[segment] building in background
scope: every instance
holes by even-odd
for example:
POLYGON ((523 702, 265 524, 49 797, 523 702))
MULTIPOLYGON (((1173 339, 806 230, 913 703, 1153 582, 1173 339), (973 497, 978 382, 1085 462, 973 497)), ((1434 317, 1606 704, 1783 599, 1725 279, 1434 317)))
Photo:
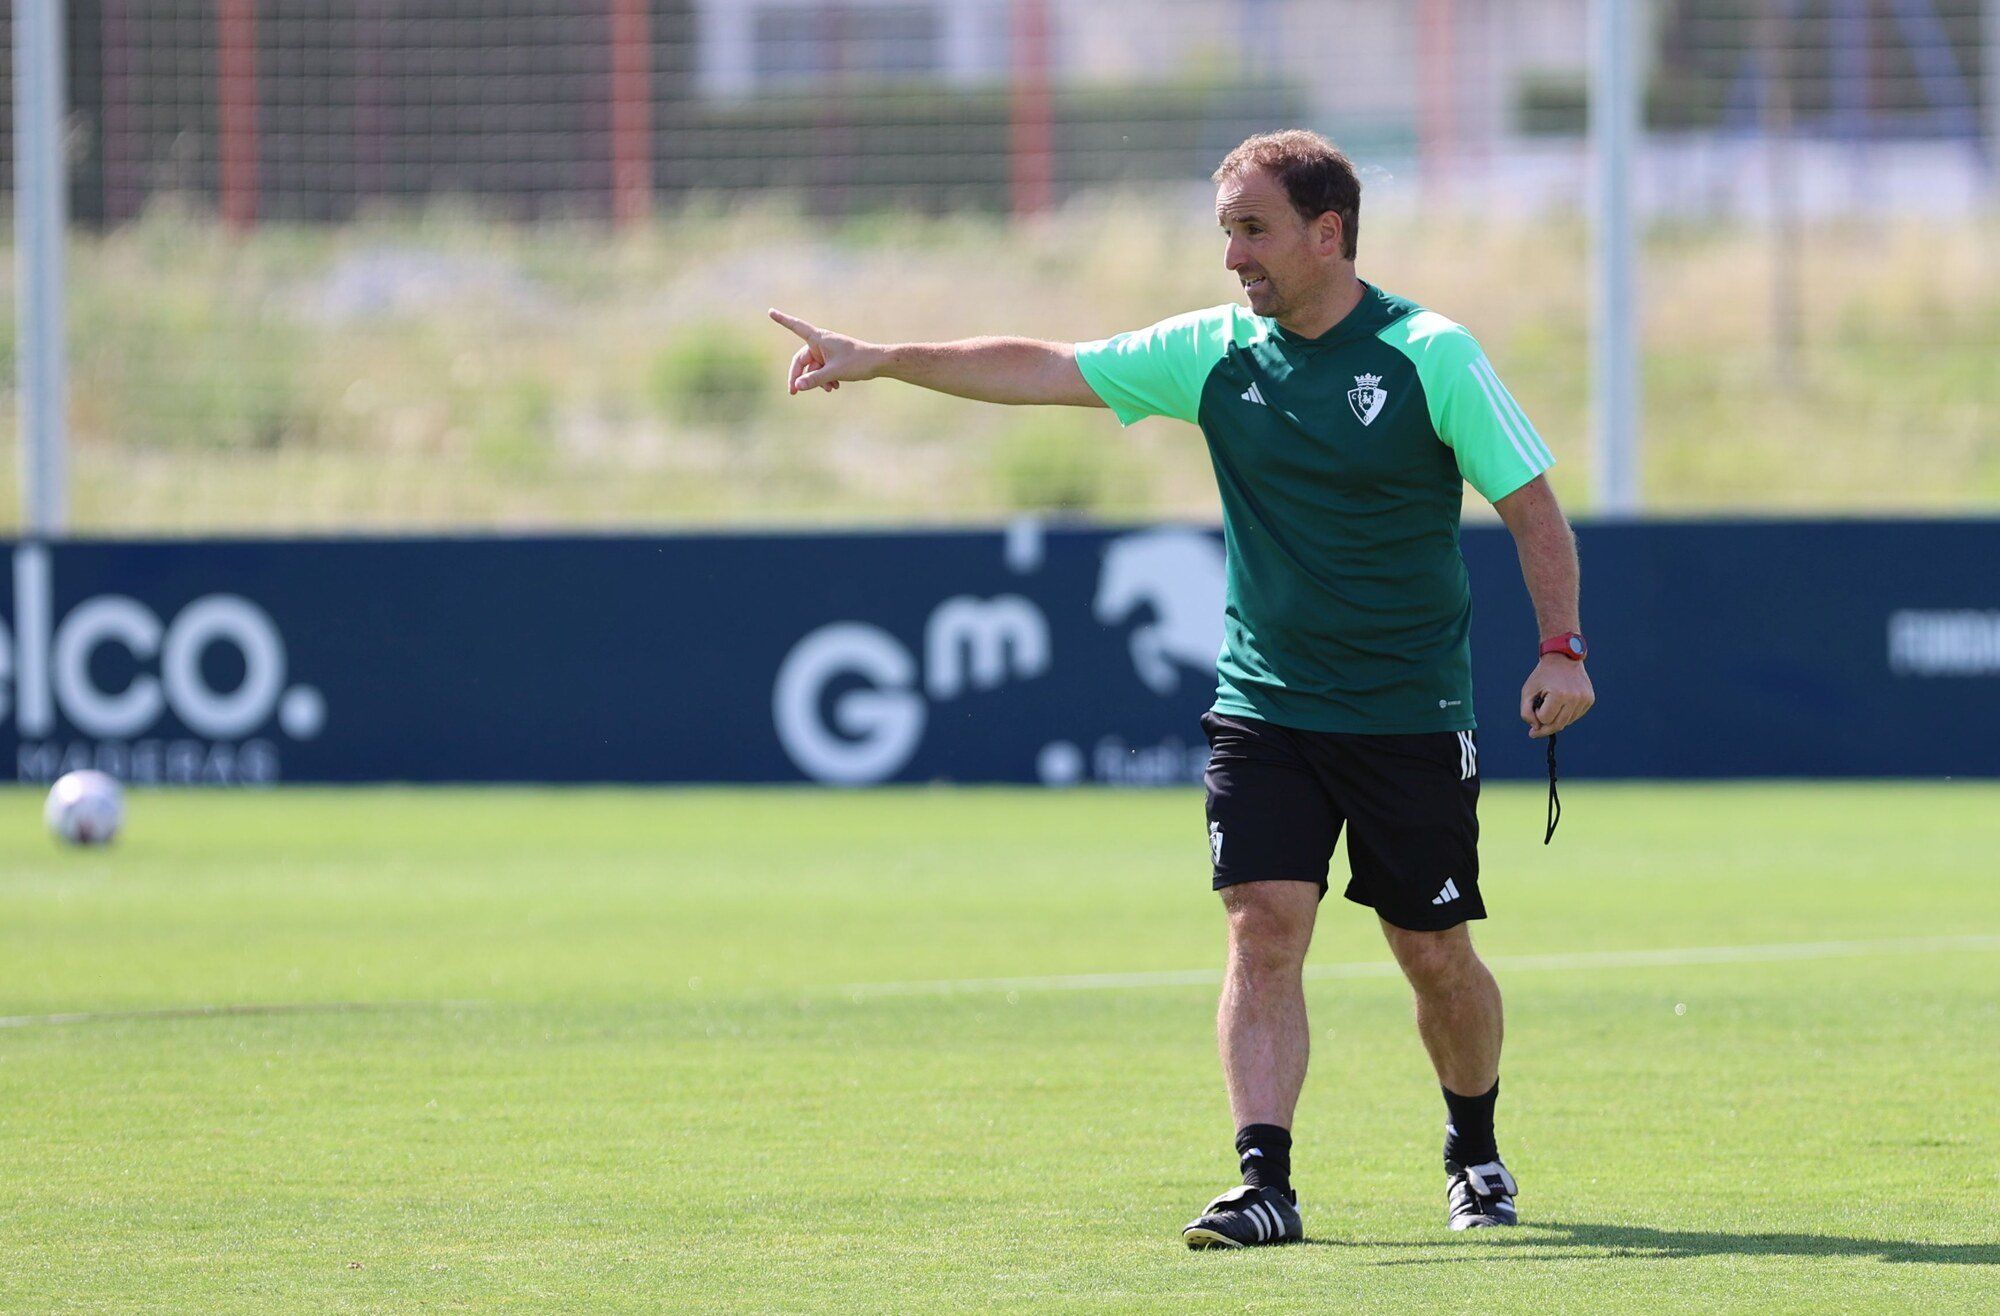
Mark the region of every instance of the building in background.
POLYGON ((1139 0, 696 0, 695 82, 703 97, 726 101, 856 86, 941 85, 967 91, 1004 87, 1017 72, 1016 34, 1025 9, 1047 14, 1050 75, 1058 86, 1110 88, 1189 83, 1295 87, 1304 120, 1374 149, 1414 150, 1428 133, 1439 138, 1430 147, 1448 154, 1486 149, 1513 133, 1533 130, 1533 90, 1546 84, 1581 89, 1586 67, 1585 29, 1589 0, 1224 0, 1176 5, 1139 0))
MULTIPOLYGON (((1333 134, 1376 170, 1377 194, 1528 208, 1573 205, 1580 193, 1589 0, 529 0, 344 0, 330 4, 228 0, 69 0, 72 211, 85 222, 121 222, 161 195, 210 206, 235 219, 338 220, 367 209, 456 196, 506 215, 639 215, 691 193, 785 190, 823 211, 902 206, 1032 209, 1105 184, 1198 179, 1245 132, 1297 121, 1333 134)), ((1797 141, 1795 184, 1804 209, 1851 206, 1868 179, 1876 203, 1962 212, 1990 196, 1997 163, 1993 5, 1973 0, 1660 0, 1648 7, 1649 145, 1640 198, 1648 207, 1759 210, 1769 181, 1758 157, 1775 130, 1797 141)))

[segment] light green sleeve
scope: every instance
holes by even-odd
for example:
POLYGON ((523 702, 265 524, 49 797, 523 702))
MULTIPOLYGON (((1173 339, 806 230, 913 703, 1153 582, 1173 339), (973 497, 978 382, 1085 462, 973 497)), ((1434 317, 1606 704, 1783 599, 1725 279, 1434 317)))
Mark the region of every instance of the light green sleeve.
POLYGON ((1154 414, 1196 422, 1205 378, 1249 318, 1239 306, 1225 305, 1171 317, 1146 328, 1075 346, 1076 361, 1088 386, 1110 407, 1123 426, 1154 414))
POLYGON ((1515 399, 1502 384, 1477 342, 1463 327, 1437 313, 1426 310, 1413 313, 1382 330, 1379 337, 1412 359, 1424 389, 1431 422, 1440 439, 1454 450, 1461 474, 1488 502, 1496 502, 1551 468, 1555 459, 1515 399))

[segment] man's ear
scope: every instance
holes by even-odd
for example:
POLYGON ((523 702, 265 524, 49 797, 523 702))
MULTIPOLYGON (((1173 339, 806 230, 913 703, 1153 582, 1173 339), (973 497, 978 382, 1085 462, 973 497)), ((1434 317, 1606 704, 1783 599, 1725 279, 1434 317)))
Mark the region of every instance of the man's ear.
POLYGON ((1338 212, 1329 211, 1322 214, 1317 221, 1317 236, 1323 252, 1330 251, 1336 253, 1344 251, 1345 221, 1338 212))

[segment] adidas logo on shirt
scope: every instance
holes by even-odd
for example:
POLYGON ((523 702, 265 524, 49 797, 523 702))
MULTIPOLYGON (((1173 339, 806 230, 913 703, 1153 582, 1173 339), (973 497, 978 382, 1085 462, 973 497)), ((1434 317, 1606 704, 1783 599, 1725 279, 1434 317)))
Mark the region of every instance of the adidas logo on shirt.
POLYGON ((1455 880, 1448 879, 1443 888, 1431 903, 1435 905, 1447 904, 1460 898, 1460 893, 1455 884, 1455 880))
POLYGON ((1254 381, 1250 388, 1239 396, 1242 400, 1261 405, 1268 405, 1254 381))

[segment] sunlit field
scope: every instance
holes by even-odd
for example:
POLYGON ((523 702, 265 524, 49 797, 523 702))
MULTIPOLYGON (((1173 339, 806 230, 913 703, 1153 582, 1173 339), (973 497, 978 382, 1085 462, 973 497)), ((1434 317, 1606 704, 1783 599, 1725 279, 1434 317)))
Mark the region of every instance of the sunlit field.
POLYGON ((1489 787, 1484 804, 1488 921, 1477 933, 1508 995, 1501 1143, 1522 1184, 1523 1229, 1455 1237, 1444 1228, 1440 1104, 1370 915, 1330 898, 1312 963, 1314 1069, 1297 1124, 1306 1245, 1232 1254, 1188 1253, 1177 1229, 1235 1176, 1210 1030, 1221 935, 1193 793, 290 790, 260 794, 138 793, 126 837, 108 852, 58 852, 24 790, 0 798, 0 1307, 14 1311, 398 1311, 1989 1310, 2000 1271, 1995 1093, 2000 1087, 2000 790, 1990 785, 1613 787, 1566 785, 1564 827, 1546 851, 1536 787, 1489 787))

